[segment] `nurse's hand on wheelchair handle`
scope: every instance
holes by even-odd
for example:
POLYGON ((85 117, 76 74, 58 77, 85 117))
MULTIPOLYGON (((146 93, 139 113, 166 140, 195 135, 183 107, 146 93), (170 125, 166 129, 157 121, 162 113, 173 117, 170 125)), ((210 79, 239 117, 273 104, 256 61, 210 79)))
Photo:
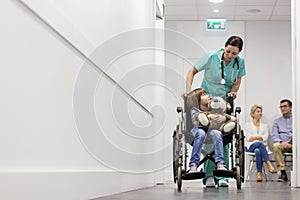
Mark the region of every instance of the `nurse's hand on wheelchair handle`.
POLYGON ((229 97, 233 97, 231 98, 236 99, 237 95, 237 93, 235 92, 231 92, 226 95, 229 97))

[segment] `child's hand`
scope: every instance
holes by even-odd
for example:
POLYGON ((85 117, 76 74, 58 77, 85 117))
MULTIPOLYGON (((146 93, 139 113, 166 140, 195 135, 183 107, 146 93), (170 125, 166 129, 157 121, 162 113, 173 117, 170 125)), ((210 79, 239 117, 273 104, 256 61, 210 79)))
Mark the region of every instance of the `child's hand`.
POLYGON ((222 115, 217 115, 216 120, 217 123, 222 123, 226 121, 226 117, 222 115))
POLYGON ((222 115, 218 115, 212 114, 208 117, 210 117, 210 119, 216 123, 222 123, 226 121, 226 117, 222 115))

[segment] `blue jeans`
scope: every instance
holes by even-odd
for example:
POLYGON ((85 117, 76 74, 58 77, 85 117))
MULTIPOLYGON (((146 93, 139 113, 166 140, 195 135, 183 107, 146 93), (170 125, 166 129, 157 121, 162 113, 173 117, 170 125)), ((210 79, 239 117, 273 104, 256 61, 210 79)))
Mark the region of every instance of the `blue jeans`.
POLYGON ((262 172, 262 169, 263 161, 269 161, 269 158, 268 153, 265 146, 264 146, 263 142, 259 141, 252 143, 250 147, 248 147, 250 148, 245 150, 248 152, 256 153, 255 154, 256 158, 256 162, 257 172, 262 172))
POLYGON ((191 131, 194 137, 194 140, 192 152, 191 156, 190 163, 196 163, 198 167, 199 165, 201 150, 202 146, 204 142, 207 137, 211 138, 215 147, 215 161, 216 163, 220 162, 224 163, 223 146, 223 137, 222 133, 218 130, 208 130, 207 132, 202 128, 198 126, 192 129, 192 131, 191 131))

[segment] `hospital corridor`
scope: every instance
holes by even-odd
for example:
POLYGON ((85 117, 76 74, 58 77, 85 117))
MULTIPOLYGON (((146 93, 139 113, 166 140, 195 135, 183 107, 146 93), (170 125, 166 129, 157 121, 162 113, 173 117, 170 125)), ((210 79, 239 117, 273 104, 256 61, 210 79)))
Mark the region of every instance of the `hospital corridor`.
POLYGON ((300 1, 294 0, 0 0, 1 49, 0 103, 0 200, 144 200, 235 199, 242 200, 264 199, 268 200, 299 199, 300 191, 300 122, 300 56, 300 1))

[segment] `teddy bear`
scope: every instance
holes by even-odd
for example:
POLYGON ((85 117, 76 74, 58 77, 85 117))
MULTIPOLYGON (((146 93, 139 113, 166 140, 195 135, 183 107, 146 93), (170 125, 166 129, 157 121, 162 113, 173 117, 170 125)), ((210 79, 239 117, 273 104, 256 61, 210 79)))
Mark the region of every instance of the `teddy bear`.
POLYGON ((199 112, 197 117, 200 125, 207 129, 214 129, 219 130, 224 134, 231 132, 235 127, 236 125, 236 119, 232 116, 225 113, 226 109, 230 109, 224 99, 220 97, 213 97, 209 103, 209 111, 205 112, 199 112))

